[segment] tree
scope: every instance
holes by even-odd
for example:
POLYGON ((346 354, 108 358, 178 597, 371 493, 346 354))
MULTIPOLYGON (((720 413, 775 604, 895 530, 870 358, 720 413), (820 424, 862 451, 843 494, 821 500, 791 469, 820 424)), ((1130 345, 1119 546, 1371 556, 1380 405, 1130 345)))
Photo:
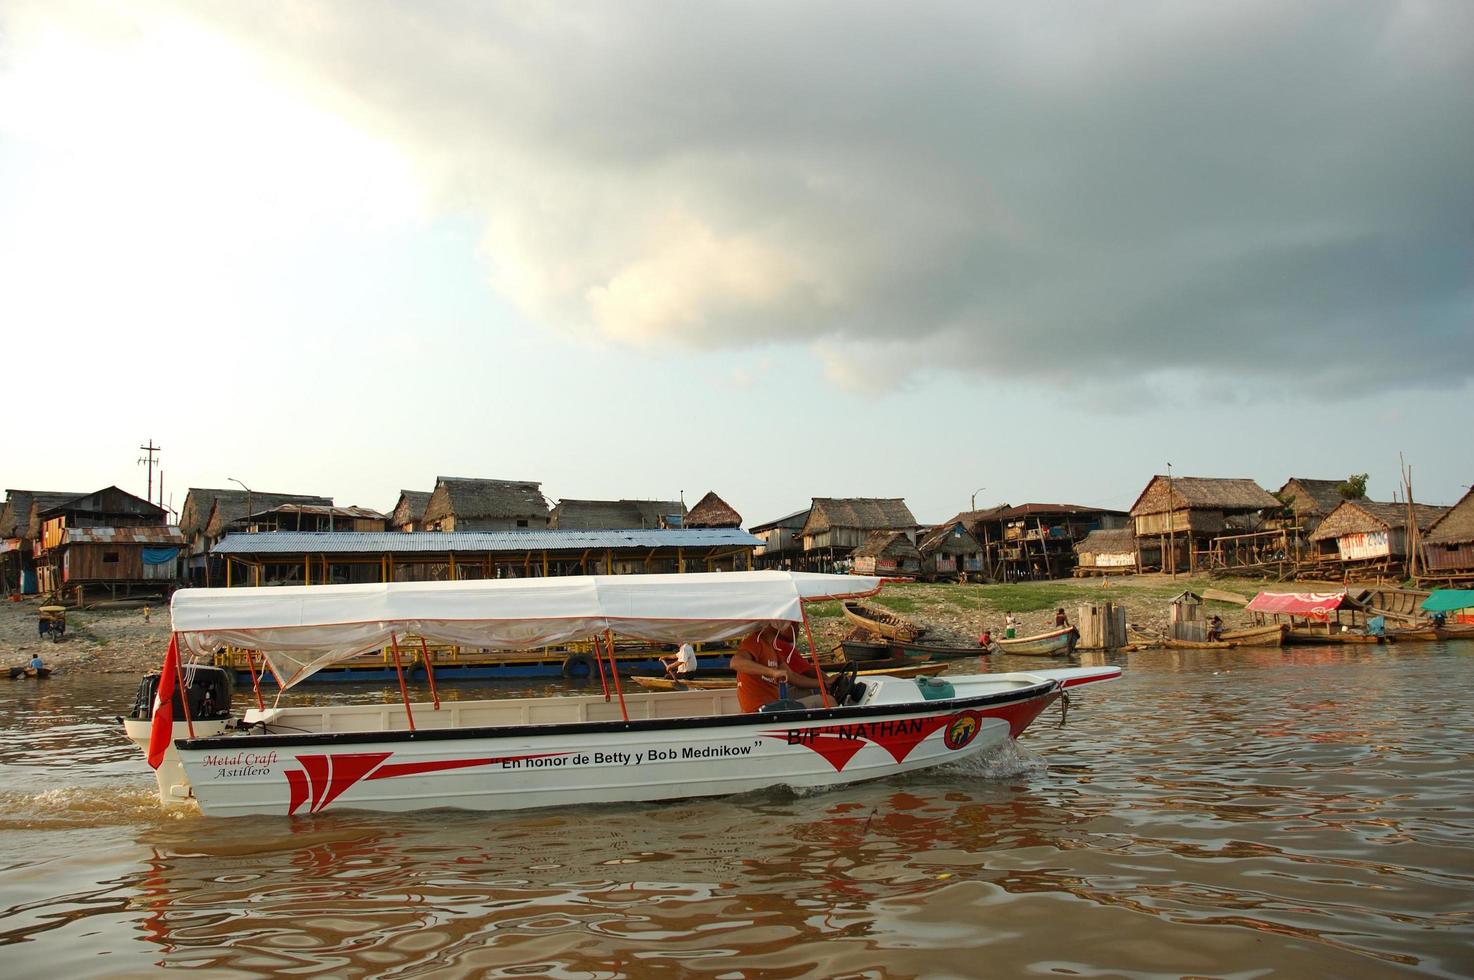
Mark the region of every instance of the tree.
POLYGON ((1368 479, 1368 474, 1352 474, 1343 482, 1338 485, 1338 491, 1343 499, 1352 500, 1366 500, 1366 486, 1368 479))

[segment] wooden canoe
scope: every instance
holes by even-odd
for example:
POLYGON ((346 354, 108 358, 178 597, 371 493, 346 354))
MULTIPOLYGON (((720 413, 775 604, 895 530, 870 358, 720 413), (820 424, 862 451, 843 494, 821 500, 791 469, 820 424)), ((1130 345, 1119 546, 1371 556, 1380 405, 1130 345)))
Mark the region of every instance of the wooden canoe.
POLYGON ((853 623, 869 633, 895 640, 915 640, 924 633, 925 629, 891 612, 851 600, 843 603, 843 614, 853 623))
POLYGON ((14 680, 27 678, 40 679, 48 678, 52 672, 51 668, 43 667, 38 669, 27 666, 10 668, 9 673, 10 679, 14 680))
POLYGON ((923 644, 915 642, 902 642, 897 645, 904 655, 915 660, 929 659, 935 661, 953 660, 988 654, 991 649, 980 646, 967 647, 932 644, 923 644))
POLYGON ((1303 629, 1292 628, 1286 635, 1284 643, 1294 645, 1321 645, 1380 644, 1385 642, 1385 637, 1361 633, 1329 633, 1319 628, 1303 629))
POLYGON ((1067 656, 1073 651, 1078 640, 1078 631, 1073 627, 1066 627, 1032 636, 1000 639, 995 637, 994 641, 1003 653, 1016 655, 1037 656, 1067 656))
POLYGON ((1148 631, 1133 627, 1128 627, 1130 634, 1141 643, 1146 645, 1171 649, 1195 649, 1218 650, 1233 649, 1242 644, 1232 641, 1196 641, 1176 638, 1163 634, 1148 631))
POLYGON ((1240 646, 1283 646, 1290 626, 1282 623, 1222 631, 1219 636, 1222 641, 1234 643, 1240 646))
MULTIPOLYGON (((631 678, 641 686, 653 690, 725 689, 735 687, 737 681, 735 675, 725 678, 701 678, 690 680, 638 676, 631 678)), ((889 669, 869 669, 858 671, 857 676, 883 676, 900 677, 933 676, 943 672, 947 665, 943 663, 921 663, 889 669)))

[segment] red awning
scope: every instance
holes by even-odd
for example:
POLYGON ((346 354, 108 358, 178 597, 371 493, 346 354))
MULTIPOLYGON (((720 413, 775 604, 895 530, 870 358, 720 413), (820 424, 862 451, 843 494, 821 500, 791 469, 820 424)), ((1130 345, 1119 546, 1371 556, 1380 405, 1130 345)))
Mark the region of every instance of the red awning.
POLYGON ((1250 611, 1314 617, 1322 617, 1342 606, 1347 600, 1346 592, 1324 593, 1287 593, 1261 592, 1245 607, 1250 611))

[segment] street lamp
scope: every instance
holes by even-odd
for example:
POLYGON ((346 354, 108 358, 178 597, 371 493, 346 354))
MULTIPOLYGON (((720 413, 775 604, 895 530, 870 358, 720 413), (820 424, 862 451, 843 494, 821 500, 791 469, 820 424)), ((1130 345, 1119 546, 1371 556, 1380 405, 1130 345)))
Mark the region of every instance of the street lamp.
POLYGON ((986 487, 980 487, 973 491, 970 498, 971 502, 970 510, 976 510, 976 494, 986 489, 986 487))
POLYGON ((253 512, 252 505, 252 501, 253 491, 241 480, 234 478, 228 478, 229 482, 234 482, 240 485, 247 492, 247 512, 246 517, 248 521, 253 512))

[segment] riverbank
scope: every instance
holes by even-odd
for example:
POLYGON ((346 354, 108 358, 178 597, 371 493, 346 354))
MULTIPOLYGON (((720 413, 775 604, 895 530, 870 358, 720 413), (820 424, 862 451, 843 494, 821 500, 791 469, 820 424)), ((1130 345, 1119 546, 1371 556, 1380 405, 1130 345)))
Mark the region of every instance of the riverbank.
MULTIPOLYGON (((1250 598, 1268 584, 1258 580, 1171 578, 1163 574, 1092 580, 1063 580, 1006 584, 888 584, 872 602, 927 627, 934 642, 974 645, 984 628, 1001 636, 1004 616, 1011 611, 1022 621, 1025 635, 1053 628, 1055 609, 1063 608, 1072 623, 1082 603, 1112 601, 1127 608, 1128 622, 1158 631, 1166 628, 1169 600, 1186 589, 1200 593, 1210 589, 1250 598)), ((113 673, 140 673, 158 668, 168 641, 168 608, 69 610, 65 637, 57 643, 38 638, 38 599, 17 602, 0 602, 0 666, 15 666, 28 662, 37 651, 52 669, 113 673)), ((823 650, 831 649, 852 627, 837 603, 820 603, 808 609, 816 643, 823 650)), ((1228 628, 1249 624, 1249 617, 1239 604, 1209 600, 1206 611, 1222 616, 1228 628)), ((1338 591, 1341 584, 1295 583, 1296 591, 1338 591)))

